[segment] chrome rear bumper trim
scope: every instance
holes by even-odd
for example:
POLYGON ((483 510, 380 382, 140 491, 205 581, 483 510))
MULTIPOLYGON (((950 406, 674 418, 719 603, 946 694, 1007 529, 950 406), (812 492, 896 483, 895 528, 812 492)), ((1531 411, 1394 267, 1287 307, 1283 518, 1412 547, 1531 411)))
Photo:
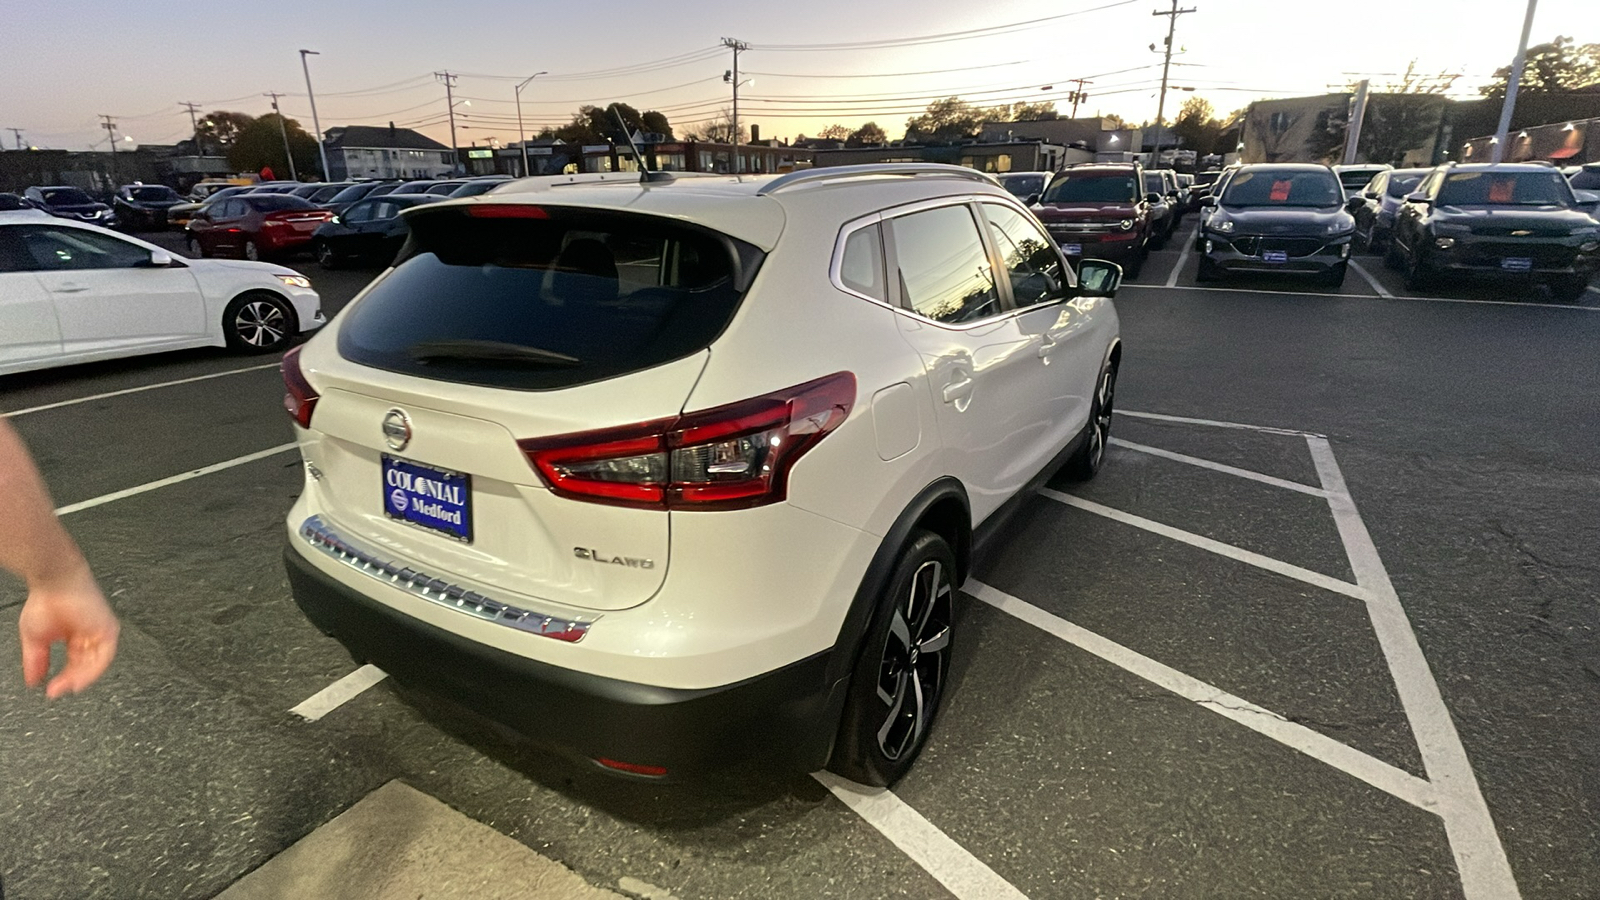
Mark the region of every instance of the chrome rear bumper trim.
POLYGON ((414 597, 484 620, 529 633, 571 643, 580 641, 597 618, 559 617, 497 601, 481 593, 386 559, 335 531, 318 514, 307 519, 298 530, 299 535, 312 548, 337 561, 378 581, 399 588, 414 597))

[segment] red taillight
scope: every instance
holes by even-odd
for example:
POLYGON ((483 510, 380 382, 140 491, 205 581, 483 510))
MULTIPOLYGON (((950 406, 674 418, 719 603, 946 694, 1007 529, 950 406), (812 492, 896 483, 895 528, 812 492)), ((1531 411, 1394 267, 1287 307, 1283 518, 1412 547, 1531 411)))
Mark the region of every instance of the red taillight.
POLYGON ((299 361, 302 347, 294 347, 283 356, 280 368, 286 388, 283 404, 288 414, 302 427, 309 428, 312 413, 319 396, 303 375, 299 361))
POLYGON ((548 213, 542 207, 523 204, 483 204, 469 207, 467 215, 477 218, 511 218, 534 219, 549 219, 548 213))
POLYGON ((797 460, 848 417, 855 399, 856 383, 853 373, 843 372, 780 391, 737 403, 667 419, 599 431, 518 441, 537 472, 556 494, 576 499, 641 508, 707 510, 748 508, 785 499, 788 475, 797 460))
POLYGON ((652 777, 661 777, 666 775, 668 771, 665 767, 630 763, 610 759, 601 757, 594 760, 599 764, 608 768, 627 773, 652 777))

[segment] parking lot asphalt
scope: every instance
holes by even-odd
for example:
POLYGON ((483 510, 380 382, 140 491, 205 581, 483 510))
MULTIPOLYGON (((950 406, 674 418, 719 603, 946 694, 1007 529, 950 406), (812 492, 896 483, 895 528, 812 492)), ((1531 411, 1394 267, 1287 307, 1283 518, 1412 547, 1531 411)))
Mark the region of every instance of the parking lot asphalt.
MULTIPOLYGON (((289 712, 357 668, 291 604, 281 566, 283 516, 302 481, 271 360, 202 350, 0 379, 0 404, 29 442, 124 624, 123 648, 108 678, 83 696, 53 703, 21 689, 14 629, 0 627, 0 870, 8 897, 212 897, 391 781, 399 780, 611 890, 633 897, 1521 897, 1557 899, 1600 895, 1600 561, 1600 483, 1592 449, 1600 444, 1600 291, 1569 307, 1506 285, 1447 285, 1433 299, 1411 299, 1373 256, 1336 291, 1273 279, 1194 285, 1194 258, 1175 240, 1117 298, 1126 348, 1109 464, 1092 484, 1051 483, 983 552, 959 606, 954 681, 927 751, 895 791, 880 795, 801 776, 664 786, 615 781, 577 769, 382 680, 312 720, 289 712)), ((335 313, 374 273, 324 271, 299 260, 335 313)), ((0 580, 0 608, 13 615, 22 591, 0 580)))

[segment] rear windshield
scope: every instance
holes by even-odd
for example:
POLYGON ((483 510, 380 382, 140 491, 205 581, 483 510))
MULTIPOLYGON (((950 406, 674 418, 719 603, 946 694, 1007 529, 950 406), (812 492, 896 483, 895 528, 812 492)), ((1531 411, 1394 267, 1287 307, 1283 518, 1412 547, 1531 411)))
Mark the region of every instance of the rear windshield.
POLYGON ((452 191, 448 196, 456 198, 475 196, 487 193, 504 182, 497 181, 484 181, 480 182, 470 182, 459 187, 452 191))
POLYGON ((161 186, 157 187, 135 187, 130 189, 129 193, 132 199, 143 202, 176 201, 180 199, 174 190, 169 187, 161 186))
POLYGON ((1444 205, 1569 205, 1572 199, 1564 179, 1556 172, 1482 172, 1468 171, 1449 174, 1439 192, 1437 203, 1444 205))
POLYGON ((1586 168, 1572 175, 1569 181, 1571 187, 1580 190, 1600 190, 1600 168, 1586 168))
POLYGON ((1386 191, 1387 196, 1391 198, 1401 198, 1414 191, 1416 187, 1428 173, 1423 171, 1415 173, 1396 173, 1390 175, 1386 191))
POLYGON ((554 389, 603 380, 661 364, 703 350, 726 327, 762 255, 757 249, 721 235, 650 216, 548 208, 545 218, 477 218, 455 209, 408 216, 412 237, 402 262, 346 313, 338 341, 340 355, 356 363, 423 378, 523 390, 554 389))
POLYGON ((307 201, 291 194, 274 194, 262 195, 252 194, 241 198, 257 211, 264 212, 299 209, 315 209, 313 205, 307 201))
POLYGON ((1142 193, 1137 188, 1134 175, 1125 173, 1106 173, 1090 174, 1061 174, 1050 186, 1042 199, 1044 203, 1070 203, 1077 202, 1126 204, 1134 202, 1142 193))
POLYGON ((334 195, 329 202, 338 203, 350 203, 360 199, 372 191, 377 186, 370 184, 358 184, 344 188, 334 195))
POLYGON ((1343 193, 1338 182, 1330 171, 1323 170, 1301 171, 1264 171, 1239 171, 1228 182, 1220 201, 1225 206, 1309 207, 1320 208, 1343 205, 1343 193))
POLYGON ((1345 188, 1351 190, 1363 188, 1368 183, 1382 170, 1353 170, 1339 173, 1340 181, 1345 188))

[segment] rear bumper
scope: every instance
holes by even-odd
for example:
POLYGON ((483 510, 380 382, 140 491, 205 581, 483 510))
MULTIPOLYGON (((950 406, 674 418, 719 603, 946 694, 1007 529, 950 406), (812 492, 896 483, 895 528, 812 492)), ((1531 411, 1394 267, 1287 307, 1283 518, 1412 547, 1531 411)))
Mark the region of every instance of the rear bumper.
POLYGON ((663 688, 584 673, 499 650, 435 626, 369 598, 318 570, 292 544, 284 553, 294 601, 318 628, 341 642, 358 661, 372 663, 403 684, 508 726, 536 743, 611 772, 594 761, 602 758, 667 769, 665 779, 689 777, 749 763, 794 771, 810 771, 824 764, 830 752, 848 680, 829 681, 830 649, 758 676, 723 686, 700 689, 663 688))

